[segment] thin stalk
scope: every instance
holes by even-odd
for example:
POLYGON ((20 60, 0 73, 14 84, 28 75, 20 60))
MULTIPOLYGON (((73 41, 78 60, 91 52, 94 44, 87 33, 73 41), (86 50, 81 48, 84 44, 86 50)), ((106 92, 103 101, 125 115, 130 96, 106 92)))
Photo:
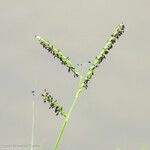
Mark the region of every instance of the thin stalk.
POLYGON ((81 84, 82 86, 82 78, 80 78, 79 88, 78 88, 76 93, 72 104, 70 108, 69 112, 68 112, 62 127, 61 130, 60 134, 59 135, 55 144, 54 150, 57 150, 58 148, 59 143, 64 132, 64 130, 66 126, 67 125, 71 114, 74 108, 78 98, 81 92, 84 88, 82 88, 81 84))
POLYGON ((34 131, 35 117, 35 103, 33 99, 32 112, 32 133, 31 137, 32 135, 31 140, 31 145, 30 150, 33 150, 34 138, 34 131))
POLYGON ((57 150, 58 148, 59 143, 63 134, 65 128, 67 124, 67 123, 68 122, 64 121, 61 131, 59 135, 55 144, 54 150, 57 150))

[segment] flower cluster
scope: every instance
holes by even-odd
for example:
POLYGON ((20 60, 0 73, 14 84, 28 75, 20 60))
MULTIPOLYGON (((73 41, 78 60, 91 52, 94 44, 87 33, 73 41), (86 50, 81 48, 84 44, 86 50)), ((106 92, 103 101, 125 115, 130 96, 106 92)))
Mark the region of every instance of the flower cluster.
POLYGON ((45 104, 46 101, 50 104, 49 109, 53 109, 56 114, 56 116, 60 114, 64 117, 66 117, 66 115, 63 110, 63 108, 57 105, 57 100, 53 100, 55 99, 45 90, 45 93, 41 95, 44 101, 45 104))
POLYGON ((80 74, 77 70, 73 65, 71 61, 70 61, 68 57, 64 56, 60 51, 61 50, 56 50, 58 49, 54 48, 54 46, 50 44, 50 42, 45 40, 38 36, 35 36, 36 38, 40 43, 43 47, 44 48, 48 50, 48 52, 50 52, 54 57, 55 58, 56 57, 60 60, 62 64, 67 66, 68 68, 68 72, 72 71, 74 73, 74 77, 76 77, 80 76, 80 74))
POLYGON ((115 30, 113 34, 111 36, 102 50, 102 52, 97 56, 96 57, 93 64, 92 65, 89 69, 83 80, 83 84, 82 82, 81 86, 87 89, 88 85, 88 83, 94 74, 95 67, 96 69, 100 63, 106 58, 106 56, 109 52, 109 50, 113 48, 113 44, 117 41, 115 40, 118 39, 124 32, 124 28, 126 27, 122 24, 120 24, 115 30))

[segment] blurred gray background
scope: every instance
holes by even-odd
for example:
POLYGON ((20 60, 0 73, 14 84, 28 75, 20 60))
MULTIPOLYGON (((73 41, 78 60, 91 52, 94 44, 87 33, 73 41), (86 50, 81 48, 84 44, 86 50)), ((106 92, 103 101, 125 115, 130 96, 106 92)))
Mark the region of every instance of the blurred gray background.
POLYGON ((32 107, 33 99, 35 102, 35 125, 34 144, 39 145, 39 149, 46 150, 52 150, 63 122, 61 116, 56 117, 52 110, 48 110, 48 104, 43 104, 40 95, 45 87, 54 97, 59 99, 59 104, 63 105, 65 112, 69 109, 79 82, 79 78, 74 78, 72 73, 67 73, 67 68, 61 65, 61 63, 44 50, 34 36, 39 35, 48 40, 66 55, 70 57, 71 61, 75 64, 82 73, 85 73, 89 66, 88 61, 93 60, 113 32, 117 25, 123 22, 126 27, 124 35, 119 39, 105 61, 100 66, 95 72, 95 75, 89 83, 89 88, 80 95, 79 100, 74 110, 69 123, 66 129, 58 150, 115 150, 118 146, 123 150, 141 150, 146 144, 150 149, 150 96, 149 92, 150 86, 150 47, 149 43, 150 37, 150 0, 127 0, 123 1, 119 0, 51 0, 36 1, 32 0, 0 0, 0 99, 0 145, 25 145, 30 144, 31 140, 32 112, 32 107), (35 96, 30 92, 35 89, 35 96), (82 63, 82 66, 77 66, 76 63, 82 63))

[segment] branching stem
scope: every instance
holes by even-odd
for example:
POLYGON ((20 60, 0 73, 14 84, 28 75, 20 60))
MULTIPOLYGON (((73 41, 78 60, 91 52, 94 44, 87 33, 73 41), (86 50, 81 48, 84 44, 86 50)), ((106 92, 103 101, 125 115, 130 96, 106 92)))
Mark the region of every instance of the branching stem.
POLYGON ((83 77, 80 76, 80 79, 79 88, 78 88, 76 93, 72 104, 68 113, 67 114, 61 130, 55 145, 54 150, 57 150, 58 149, 58 145, 63 134, 65 128, 68 123, 68 121, 72 112, 74 108, 78 98, 80 94, 83 89, 87 89, 88 85, 87 84, 90 80, 94 74, 95 69, 98 67, 98 66, 103 60, 112 48, 117 39, 123 34, 125 26, 122 24, 120 24, 115 30, 114 32, 106 43, 104 47, 99 55, 97 55, 94 61, 94 62, 87 72, 85 76, 83 77))
MULTIPOLYGON (((69 67, 69 71, 71 70, 74 74, 74 76, 80 77, 80 79, 79 86, 77 90, 72 104, 68 113, 64 116, 62 111, 61 113, 65 118, 63 125, 57 140, 55 144, 54 150, 57 150, 62 136, 65 128, 68 123, 70 116, 74 108, 78 98, 80 94, 83 89, 87 89, 88 85, 88 83, 91 79, 94 74, 95 69, 99 66, 99 65, 106 57, 106 56, 113 47, 114 43, 116 43, 116 41, 124 32, 124 28, 126 27, 122 23, 118 25, 114 32, 111 36, 107 41, 104 47, 100 53, 98 54, 93 62, 91 67, 88 70, 85 76, 83 78, 82 76, 73 65, 71 61, 66 57, 58 50, 53 47, 49 42, 43 39, 38 36, 35 37, 37 38, 40 43, 45 48, 55 56, 53 57, 58 57, 63 64, 67 65, 68 69, 69 67)), ((53 103, 53 108, 54 106, 57 111, 56 107, 58 108, 57 104, 56 104, 48 97, 46 97, 52 106, 53 103)), ((44 97, 48 95, 43 95, 44 97)))
POLYGON ((68 123, 70 116, 74 108, 78 98, 81 92, 84 88, 80 85, 82 85, 82 78, 80 78, 80 81, 79 86, 75 95, 73 102, 67 115, 65 119, 62 127, 59 135, 57 140, 55 144, 54 150, 57 150, 58 149, 58 145, 60 141, 63 134, 65 128, 68 123))

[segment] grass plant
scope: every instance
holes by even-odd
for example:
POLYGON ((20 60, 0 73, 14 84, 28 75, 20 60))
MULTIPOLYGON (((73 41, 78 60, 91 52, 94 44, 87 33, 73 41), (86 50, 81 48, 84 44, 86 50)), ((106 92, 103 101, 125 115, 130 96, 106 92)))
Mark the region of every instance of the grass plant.
POLYGON ((102 49, 95 58, 95 60, 89 64, 92 64, 85 75, 81 75, 77 68, 75 67, 69 58, 64 55, 61 51, 57 49, 48 41, 44 39, 39 36, 35 36, 35 37, 40 43, 43 47, 45 49, 49 52, 55 57, 53 58, 58 58, 62 64, 63 65, 64 65, 68 68, 68 72, 72 72, 74 76, 75 77, 79 77, 80 79, 79 86, 76 91, 72 104, 70 107, 69 111, 66 113, 64 112, 63 107, 59 106, 56 99, 53 98, 52 94, 45 90, 43 94, 41 95, 44 102, 48 102, 49 104, 49 108, 54 110, 54 111, 56 115, 61 115, 64 119, 64 123, 63 121, 62 127, 59 134, 55 144, 53 150, 57 150, 61 139, 64 132, 65 128, 68 123, 70 117, 75 106, 77 101, 80 94, 83 90, 88 88, 88 84, 94 74, 96 68, 98 68, 100 63, 102 63, 103 60, 106 59, 106 56, 110 51, 113 47, 113 46, 116 42, 116 41, 124 32, 125 27, 122 23, 118 25, 115 30, 106 43, 102 49))

